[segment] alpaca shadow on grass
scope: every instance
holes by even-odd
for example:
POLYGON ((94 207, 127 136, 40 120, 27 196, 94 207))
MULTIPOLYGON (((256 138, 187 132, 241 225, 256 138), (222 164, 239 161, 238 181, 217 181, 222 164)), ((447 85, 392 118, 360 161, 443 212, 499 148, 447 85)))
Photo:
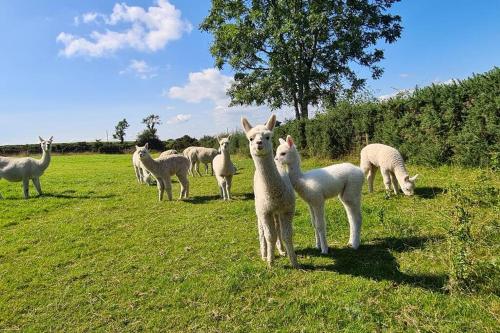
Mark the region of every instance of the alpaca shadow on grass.
POLYGON ((443 188, 439 187, 416 187, 414 191, 414 194, 419 197, 425 199, 433 199, 438 195, 444 193, 445 191, 443 188))
MULTIPOLYGON (((447 277, 446 275, 420 274, 412 275, 401 272, 399 268, 399 264, 396 259, 391 253, 391 251, 402 252, 406 252, 418 249, 424 248, 427 242, 432 241, 441 240, 443 237, 415 237, 399 238, 390 237, 386 238, 377 238, 370 244, 362 245, 356 250, 348 248, 330 248, 329 253, 333 258, 334 263, 327 265, 314 266, 310 265, 302 265, 303 270, 317 270, 332 271, 343 274, 371 279, 378 281, 392 281, 395 285, 404 284, 419 287, 438 292, 443 292, 447 277)), ((305 248, 296 251, 298 255, 317 256, 323 256, 316 248, 305 248)))
POLYGON ((43 197, 61 198, 66 199, 106 199, 116 197, 116 194, 106 194, 100 195, 94 192, 95 191, 90 191, 84 194, 79 194, 75 191, 69 190, 71 191, 65 191, 61 193, 44 193, 40 196, 43 197))
MULTIPOLYGON (((199 196, 191 197, 187 199, 184 200, 185 202, 195 204, 201 204, 212 201, 223 201, 220 195, 207 195, 205 196, 199 196)), ((246 193, 240 194, 236 193, 231 195, 232 200, 230 201, 239 201, 254 200, 254 194, 252 193, 246 193)))

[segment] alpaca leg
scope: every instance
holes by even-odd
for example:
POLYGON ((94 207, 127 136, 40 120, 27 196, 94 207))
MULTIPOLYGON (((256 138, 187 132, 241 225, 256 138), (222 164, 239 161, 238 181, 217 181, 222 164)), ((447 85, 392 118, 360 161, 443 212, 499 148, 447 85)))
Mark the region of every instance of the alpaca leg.
POLYGON ((25 178, 27 179, 23 179, 23 190, 24 198, 27 199, 29 198, 29 179, 25 178))
POLYGON ((39 195, 42 195, 41 185, 40 183, 40 179, 38 178, 33 178, 32 181, 39 195))
POLYGON ((232 181, 232 175, 230 176, 226 176, 226 190, 227 200, 231 200, 230 189, 231 191, 232 181))
POLYGON ((141 176, 139 172, 139 168, 138 168, 134 166, 134 167, 136 178, 139 184, 140 182, 141 184, 141 176))
POLYGON ((181 188, 180 195, 179 199, 187 198, 188 197, 189 181, 187 175, 186 175, 182 173, 177 173, 179 174, 176 174, 180 184, 181 184, 181 188))
POLYGON ((198 161, 196 162, 195 163, 195 167, 197 174, 201 177, 202 175, 199 170, 200 162, 198 161))
POLYGON ((276 230, 274 222, 274 218, 272 214, 266 214, 263 218, 262 224, 265 238, 266 242, 267 252, 267 262, 270 267, 274 260, 274 248, 276 244, 277 237, 276 230))
POLYGON ((163 178, 158 178, 157 181, 158 195, 159 201, 162 201, 163 197, 163 195, 165 188, 164 182, 163 178))
POLYGON ((289 212, 291 213, 286 213, 280 216, 280 222, 281 236, 285 246, 291 265, 295 268, 299 268, 293 244, 293 230, 292 223, 294 212, 289 212))
POLYGON ((316 227, 318 234, 320 243, 321 251, 322 254, 327 254, 328 252, 328 248, 326 236, 326 223, 324 215, 324 201, 316 206, 313 206, 314 212, 316 219, 315 218, 316 223, 316 227))
POLYGON ((209 170, 208 163, 204 163, 205 169, 205 174, 208 175, 209 174, 209 170))
POLYGON ((394 173, 392 172, 390 172, 391 181, 392 185, 395 195, 398 195, 398 191, 399 189, 397 179, 394 173))
POLYGON ((168 200, 171 201, 172 199, 172 189, 171 178, 169 177, 164 179, 164 184, 165 190, 167 194, 168 200))
POLYGON ((354 249, 358 249, 360 242, 360 235, 362 222, 361 207, 361 201, 360 194, 356 195, 352 193, 345 193, 345 191, 340 199, 344 206, 348 218, 350 229, 350 235, 349 239, 348 246, 354 249))
POLYGON ((276 246, 278 250, 279 255, 281 256, 285 256, 286 254, 285 247, 284 249, 284 244, 281 233, 281 229, 279 219, 279 215, 275 213, 274 217, 275 229, 276 227, 277 241, 276 246))
POLYGON ((385 188, 386 191, 389 192, 391 191, 391 181, 390 172, 387 170, 381 170, 384 184, 385 188))
POLYGON ((309 208, 311 219, 311 223, 313 227, 315 235, 315 245, 317 249, 321 249, 320 240, 317 228, 316 227, 316 219, 314 210, 312 206, 310 205, 309 204, 309 208))
POLYGON ((210 163, 211 171, 211 176, 214 176, 213 163, 214 162, 210 163))
POLYGON ((264 234, 264 228, 262 224, 261 220, 258 216, 258 218, 257 222, 258 226, 259 242, 261 255, 262 260, 266 261, 267 259, 267 247, 266 240, 264 234))
POLYGON ((373 192, 373 185, 375 176, 377 169, 375 166, 371 165, 367 173, 367 181, 369 190, 369 194, 373 192))

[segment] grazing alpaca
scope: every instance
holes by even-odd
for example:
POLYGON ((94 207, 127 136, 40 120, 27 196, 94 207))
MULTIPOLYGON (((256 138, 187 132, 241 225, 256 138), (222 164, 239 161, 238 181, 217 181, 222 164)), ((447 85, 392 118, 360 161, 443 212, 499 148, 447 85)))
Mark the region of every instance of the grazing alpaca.
POLYGON ((187 159, 188 157, 189 163, 190 161, 189 175, 194 176, 193 171, 192 173, 193 166, 193 162, 191 160, 192 155, 191 157, 190 151, 194 148, 195 148, 194 146, 190 146, 190 147, 185 148, 182 153, 187 159))
POLYGON ((137 150, 141 161, 145 168, 154 175, 157 180, 157 182, 159 201, 163 200, 163 193, 166 189, 168 200, 172 200, 171 176, 176 175, 181 185, 180 199, 188 198, 189 192, 189 181, 187 176, 189 167, 189 160, 183 156, 179 155, 174 155, 164 158, 153 159, 148 150, 148 143, 143 147, 138 147, 137 150))
POLYGON ((178 154, 177 150, 171 149, 169 150, 167 150, 161 153, 159 157, 161 158, 169 156, 178 154))
POLYGON ((271 266, 274 259, 274 250, 278 237, 278 233, 280 233, 292 266, 297 269, 298 265, 293 244, 292 237, 293 231, 292 222, 295 210, 295 194, 289 178, 286 174, 281 174, 274 162, 272 144, 272 131, 276 123, 276 118, 273 114, 265 125, 258 125, 253 128, 246 118, 242 118, 242 124, 249 143, 250 152, 255 165, 254 182, 255 208, 258 221, 259 236, 261 255, 268 263, 271 266))
POLYGON ((369 144, 361 150, 361 159, 360 166, 366 176, 370 193, 373 192, 373 182, 377 167, 380 168, 382 175, 386 191, 391 192, 391 183, 392 181, 393 190, 396 195, 398 194, 398 182, 404 194, 410 196, 414 194, 415 182, 419 176, 418 174, 412 177, 410 177, 405 167, 403 159, 399 151, 392 147, 381 144, 369 144))
POLYGON ((220 150, 221 154, 217 155, 213 160, 212 164, 212 168, 214 172, 219 186, 221 191, 221 196, 223 200, 231 200, 230 192, 232 181, 232 177, 237 172, 230 158, 229 149, 229 143, 230 135, 226 138, 217 138, 220 146, 220 150))
MULTIPOLYGON (((39 195, 42 195, 42 192, 40 182, 40 177, 49 166, 51 158, 50 154, 53 137, 48 140, 45 140, 39 137, 41 147, 43 152, 41 159, 34 159, 30 157, 21 158, 7 157, 0 157, 0 179, 3 178, 11 182, 16 182, 23 181, 23 193, 26 200, 29 196, 29 180, 31 179, 39 195)), ((0 199, 4 198, 0 193, 0 199)))
POLYGON ((145 168, 140 160, 139 154, 138 153, 138 149, 142 147, 140 147, 136 146, 136 150, 133 155, 132 159, 133 165, 135 172, 137 181, 141 184, 155 185, 156 183, 155 179, 154 178, 149 171, 145 168))
POLYGON ((212 169, 211 174, 214 175, 213 164, 212 165, 213 159, 219 154, 218 150, 213 148, 199 147, 193 147, 188 153, 191 162, 192 174, 194 175, 195 170, 200 177, 201 175, 199 168, 199 164, 202 163, 205 165, 205 171, 208 176, 208 164, 212 164, 211 169, 212 169))
POLYGON ((348 246, 356 249, 359 247, 362 218, 361 213, 361 195, 364 176, 361 169, 349 163, 342 163, 302 173, 300 163, 300 156, 291 136, 287 136, 286 141, 280 138, 280 144, 277 149, 276 154, 276 160, 283 165, 287 167, 290 180, 294 188, 302 199, 308 203, 311 216, 312 223, 315 230, 316 246, 324 254, 328 253, 328 247, 326 237, 326 224, 324 215, 325 203, 326 199, 338 196, 344 206, 348 219, 350 227, 350 234, 348 246))

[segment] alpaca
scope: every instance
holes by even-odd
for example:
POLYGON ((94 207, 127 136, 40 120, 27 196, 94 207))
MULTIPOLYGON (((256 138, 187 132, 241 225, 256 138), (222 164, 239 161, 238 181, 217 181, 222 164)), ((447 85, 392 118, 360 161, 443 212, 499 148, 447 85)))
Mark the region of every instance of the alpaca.
POLYGON ((132 161, 136 176, 137 181, 141 184, 155 185, 157 183, 156 182, 153 175, 146 169, 140 160, 138 152, 138 149, 141 147, 136 146, 136 150, 134 153, 132 157, 132 161))
POLYGON ((174 155, 164 158, 153 159, 150 154, 148 148, 148 143, 143 147, 137 147, 138 154, 143 165, 150 173, 154 175, 157 180, 158 193, 159 201, 162 201, 163 197, 163 193, 166 189, 168 200, 172 200, 171 176, 175 174, 177 177, 181 185, 180 199, 188 198, 189 194, 189 182, 188 178, 189 160, 183 156, 179 155, 174 155))
MULTIPOLYGON (((25 200, 29 198, 29 180, 31 179, 39 195, 42 195, 40 180, 40 177, 49 166, 51 158, 51 150, 53 139, 52 135, 49 140, 45 140, 39 137, 40 144, 43 153, 41 159, 34 159, 30 157, 21 158, 7 157, 0 157, 0 179, 3 178, 11 182, 16 182, 23 181, 23 192, 25 200)), ((0 193, 0 199, 4 198, 0 193)))
POLYGON ((229 149, 229 143, 230 135, 226 138, 221 138, 217 137, 220 146, 220 150, 221 154, 217 155, 213 160, 212 165, 217 181, 221 191, 221 196, 223 200, 231 200, 230 192, 232 181, 232 177, 237 172, 230 158, 229 149))
POLYGON ((191 157, 190 151, 194 148, 195 148, 194 146, 190 146, 190 147, 185 148, 182 153, 190 162, 189 175, 194 176, 193 171, 192 173, 193 166, 193 162, 191 160, 192 155, 191 157))
POLYGON ((377 167, 380 168, 382 175, 385 188, 387 192, 391 192, 391 183, 392 181, 393 190, 396 195, 398 194, 398 182, 405 195, 410 196, 414 194, 415 182, 419 176, 417 173, 414 177, 410 177, 405 167, 403 159, 399 151, 392 147, 386 145, 374 143, 376 144, 369 144, 361 150, 361 159, 360 166, 366 176, 368 184, 369 192, 373 193, 373 183, 377 167))
POLYGON ((212 165, 213 159, 219 154, 218 150, 213 148, 199 147, 194 147, 187 153, 190 157, 191 164, 193 176, 195 170, 200 177, 201 175, 199 168, 199 164, 202 163, 205 165, 205 171, 208 176, 208 164, 212 164, 211 167, 211 175, 214 176, 213 163, 212 165))
POLYGON ((274 259, 274 248, 278 238, 278 234, 280 234, 292 267, 299 268, 293 244, 292 236, 293 232, 292 222, 295 210, 295 194, 289 178, 285 173, 281 174, 276 165, 273 159, 272 136, 273 130, 276 123, 276 116, 273 114, 265 124, 253 127, 246 118, 241 118, 242 125, 249 143, 250 152, 255 165, 254 182, 255 207, 258 223, 259 236, 261 256, 271 266, 274 259))
POLYGON ((161 158, 173 155, 177 155, 178 154, 177 150, 171 149, 169 150, 167 150, 161 153, 159 157, 161 158))
POLYGON ((342 163, 302 173, 300 163, 300 156, 291 136, 287 136, 286 141, 280 138, 280 144, 277 149, 276 154, 276 160, 287 168, 291 183, 301 198, 308 203, 311 216, 312 223, 315 230, 316 246, 324 254, 328 253, 328 248, 326 234, 326 224, 324 214, 325 204, 325 200, 332 197, 337 196, 344 206, 348 219, 350 227, 350 234, 348 246, 357 249, 360 243, 360 235, 362 219, 361 212, 361 195, 364 176, 360 168, 349 163, 342 163))

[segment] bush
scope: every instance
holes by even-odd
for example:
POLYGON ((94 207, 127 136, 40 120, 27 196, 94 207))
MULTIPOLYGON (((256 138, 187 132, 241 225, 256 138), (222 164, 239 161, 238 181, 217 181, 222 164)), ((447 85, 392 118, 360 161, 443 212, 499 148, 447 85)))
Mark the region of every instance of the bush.
POLYGON ((376 143, 383 143, 397 148, 410 162, 433 166, 450 163, 466 166, 489 166, 497 169, 500 149, 500 68, 495 68, 489 72, 447 85, 435 85, 415 90, 412 94, 400 95, 385 101, 370 100, 358 102, 342 101, 334 106, 326 106, 325 111, 308 120, 293 120, 276 129, 275 140, 288 134, 292 135, 303 153, 312 156, 333 158, 359 151, 367 142, 376 143))

